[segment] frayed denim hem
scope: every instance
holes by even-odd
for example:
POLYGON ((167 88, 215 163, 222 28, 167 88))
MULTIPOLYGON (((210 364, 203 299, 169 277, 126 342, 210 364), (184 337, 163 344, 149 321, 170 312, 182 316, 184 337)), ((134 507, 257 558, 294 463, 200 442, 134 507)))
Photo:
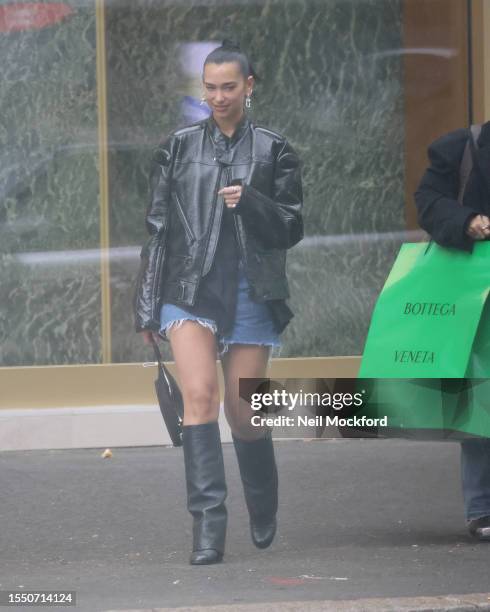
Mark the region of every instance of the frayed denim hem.
POLYGON ((190 321, 197 323, 202 326, 208 329, 216 336, 217 331, 217 327, 215 323, 209 321, 204 319, 190 317, 186 318, 176 319, 171 321, 164 327, 160 329, 159 334, 163 339, 168 339, 168 332, 173 329, 177 329, 182 326, 183 322, 190 321))
POLYGON ((239 344, 244 345, 266 346, 272 349, 269 353, 268 363, 270 363, 271 359, 279 356, 282 348, 281 344, 270 342, 263 342, 265 343, 257 342, 235 340, 226 342, 220 338, 219 343, 218 358, 222 358, 229 349, 230 345, 239 344))
POLYGON ((168 340, 168 333, 173 329, 178 329, 185 321, 192 321, 208 329, 217 337, 218 350, 218 358, 221 359, 229 349, 230 345, 239 344, 262 346, 266 346, 272 349, 269 353, 268 364, 273 357, 278 357, 280 354, 282 346, 280 343, 270 342, 264 342, 237 340, 225 341, 217 335, 217 326, 213 321, 191 317, 183 318, 172 320, 159 330, 159 334, 162 339, 168 340))

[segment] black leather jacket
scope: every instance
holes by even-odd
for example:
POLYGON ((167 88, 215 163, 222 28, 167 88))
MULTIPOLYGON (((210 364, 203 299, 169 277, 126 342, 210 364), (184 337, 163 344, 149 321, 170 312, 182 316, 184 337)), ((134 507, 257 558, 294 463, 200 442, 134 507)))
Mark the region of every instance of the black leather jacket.
POLYGON ((242 184, 242 195, 234 211, 234 218, 237 240, 253 299, 260 302, 289 298, 289 291, 285 272, 286 250, 303 238, 302 207, 302 188, 299 158, 284 137, 270 130, 253 125, 245 114, 227 146, 226 139, 212 117, 175 132, 156 150, 150 178, 151 198, 146 217, 146 225, 151 237, 141 251, 141 264, 136 286, 134 305, 136 330, 159 330, 159 312, 164 299, 184 306, 194 304, 201 279, 210 271, 219 236, 224 200, 216 194, 222 187, 232 184, 242 184))

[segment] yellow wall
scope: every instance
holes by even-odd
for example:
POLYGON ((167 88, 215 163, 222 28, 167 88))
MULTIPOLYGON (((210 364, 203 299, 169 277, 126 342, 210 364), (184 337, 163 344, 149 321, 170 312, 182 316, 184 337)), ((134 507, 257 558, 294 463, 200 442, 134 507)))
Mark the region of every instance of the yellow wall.
MULTIPOLYGON (((61 408, 91 406, 105 406, 131 404, 156 404, 153 382, 156 377, 156 366, 145 367, 141 364, 98 364, 96 365, 82 365, 0 368, 0 409, 35 408, 61 408)), ((359 357, 294 359, 273 359, 270 371, 270 378, 332 378, 356 376, 359 365, 359 357)), ((175 374, 173 362, 168 368, 175 374)))

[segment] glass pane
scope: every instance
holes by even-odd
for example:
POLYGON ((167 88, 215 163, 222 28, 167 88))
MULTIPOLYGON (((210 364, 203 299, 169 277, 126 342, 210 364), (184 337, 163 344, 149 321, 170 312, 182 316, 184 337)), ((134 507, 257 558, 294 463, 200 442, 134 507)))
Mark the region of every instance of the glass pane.
MULTIPOLYGON (((426 146, 435 136, 466 123, 467 108, 466 3, 459 0, 332 0, 252 2, 213 0, 202 3, 140 0, 131 3, 105 2, 107 60, 111 324, 113 362, 147 361, 150 352, 133 329, 132 299, 141 246, 147 239, 143 218, 148 201, 148 175, 153 148, 175 128, 200 119, 207 111, 200 104, 202 59, 225 37, 237 38, 251 56, 259 76, 250 113, 252 120, 284 134, 299 153, 303 163, 305 239, 287 254, 292 307, 296 316, 284 333, 281 357, 361 354, 374 303, 401 243, 410 238, 405 229, 417 228, 411 196, 425 164, 426 146)), ((99 172, 95 2, 29 3, 29 8, 0 0, 0 51, 2 57, 0 91, 0 365, 95 363, 101 361, 101 306, 99 172)))
POLYGON ((51 6, 47 3, 26 5, 9 3, 1 3, 0 64, 0 290, 0 366, 99 362, 101 353, 100 332, 101 309, 100 304, 98 172, 98 152, 96 86, 95 13, 93 4, 76 1, 51 6))

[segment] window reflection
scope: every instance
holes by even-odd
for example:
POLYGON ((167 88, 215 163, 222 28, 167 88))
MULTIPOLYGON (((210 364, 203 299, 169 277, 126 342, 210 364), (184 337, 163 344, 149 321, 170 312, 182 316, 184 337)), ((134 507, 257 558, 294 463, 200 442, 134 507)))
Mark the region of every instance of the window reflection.
MULTIPOLYGON (((360 354, 372 307, 401 242, 420 239, 413 216, 411 196, 432 130, 447 131, 456 120, 465 125, 466 86, 460 86, 467 24, 452 3, 441 22, 441 2, 416 0, 416 9, 425 13, 423 29, 407 3, 390 0, 275 3, 265 12, 263 3, 106 2, 105 11, 109 185, 111 328, 113 362, 147 361, 149 352, 133 329, 131 306, 140 248, 146 238, 143 218, 148 199, 148 172, 153 148, 174 128, 205 118, 210 110, 200 103, 202 59, 226 36, 235 37, 250 51, 259 76, 251 119, 285 133, 304 161, 306 239, 290 252, 291 306, 297 314, 284 339, 283 357, 360 354), (424 110, 442 97, 459 115, 441 112, 437 126, 433 115, 424 118, 424 110), (430 63, 430 79, 423 67, 430 63)), ((50 3, 39 5, 30 15, 11 5, 0 6, 0 106, 0 366, 69 363, 97 363, 101 362, 100 165, 95 3, 52 3, 51 21, 42 21, 50 3)))

